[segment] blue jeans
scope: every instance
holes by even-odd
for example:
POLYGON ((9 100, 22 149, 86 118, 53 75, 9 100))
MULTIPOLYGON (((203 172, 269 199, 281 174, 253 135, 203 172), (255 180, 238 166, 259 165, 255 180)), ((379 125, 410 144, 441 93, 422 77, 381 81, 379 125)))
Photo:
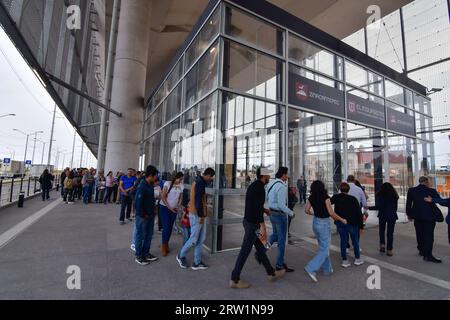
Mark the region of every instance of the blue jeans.
POLYGON ((138 234, 137 230, 136 223, 135 223, 133 235, 132 245, 136 246, 137 240, 137 232, 138 234))
POLYGON ((166 206, 160 205, 160 209, 162 222, 163 226, 162 239, 162 244, 168 244, 172 233, 174 224, 177 218, 177 213, 174 213, 167 208, 166 206))
POLYGON ((90 201, 92 197, 92 185, 88 184, 87 183, 84 187, 83 185, 83 202, 86 204, 88 204, 90 201))
POLYGON ((150 254, 151 241, 153 236, 154 226, 154 215, 149 216, 145 219, 137 215, 135 224, 136 236, 136 241, 135 245, 136 253, 136 257, 140 258, 144 258, 150 254))
POLYGON ((331 261, 329 255, 329 250, 331 239, 331 226, 329 218, 322 219, 320 218, 314 217, 313 224, 313 230, 318 242, 319 250, 316 255, 307 265, 305 269, 310 273, 314 274, 322 268, 325 274, 331 274, 332 270, 332 266, 331 261))
POLYGON ((278 248, 277 261, 276 266, 282 269, 285 263, 285 252, 286 242, 288 223, 288 218, 286 214, 277 213, 271 212, 270 218, 273 228, 273 232, 271 236, 269 241, 272 246, 276 241, 278 244, 278 248))
POLYGON ((342 260, 347 260, 347 252, 346 252, 349 241, 349 233, 351 238, 354 249, 355 258, 358 259, 360 258, 359 237, 358 238, 359 231, 359 227, 355 225, 345 225, 341 222, 339 220, 336 224, 337 230, 340 236, 341 243, 340 241, 341 256, 342 260))
POLYGON ((197 265, 201 263, 201 255, 204 241, 206 240, 206 228, 205 224, 199 224, 200 218, 195 214, 190 214, 189 216, 191 228, 191 235, 189 239, 185 244, 181 250, 179 254, 179 258, 185 258, 189 250, 193 247, 195 247, 194 256, 194 264, 197 265))
POLYGON ((186 227, 182 227, 183 247, 186 244, 190 237, 191 233, 191 229, 186 227))

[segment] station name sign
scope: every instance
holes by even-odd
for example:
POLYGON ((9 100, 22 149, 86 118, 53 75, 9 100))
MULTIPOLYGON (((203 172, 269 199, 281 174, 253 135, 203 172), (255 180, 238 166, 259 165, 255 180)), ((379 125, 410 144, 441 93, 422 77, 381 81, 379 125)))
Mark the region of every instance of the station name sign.
POLYGON ((318 111, 333 116, 345 117, 346 110, 348 120, 376 127, 389 129, 404 134, 414 136, 416 135, 414 117, 387 107, 387 116, 384 105, 349 93, 347 93, 347 103, 345 107, 345 95, 343 91, 309 79, 293 73, 289 73, 289 104, 298 106, 310 110, 311 112, 318 111))
POLYGON ((319 111, 333 116, 345 117, 344 98, 344 92, 335 88, 319 83, 293 73, 289 73, 289 103, 295 105, 309 109, 312 111, 319 111))

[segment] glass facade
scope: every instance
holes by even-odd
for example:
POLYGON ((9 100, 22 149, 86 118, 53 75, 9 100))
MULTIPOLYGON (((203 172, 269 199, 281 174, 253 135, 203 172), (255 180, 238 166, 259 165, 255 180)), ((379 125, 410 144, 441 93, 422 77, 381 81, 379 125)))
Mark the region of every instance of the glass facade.
MULTIPOLYGON (((408 107, 414 99, 415 110, 424 115, 415 115, 418 137, 426 143, 435 142, 437 152, 435 162, 433 159, 430 174, 434 176, 434 168, 447 167, 449 163, 449 152, 448 133, 450 129, 450 117, 448 113, 450 106, 450 54, 450 26, 449 22, 450 2, 446 0, 414 0, 403 7, 384 17, 379 21, 364 28, 347 37, 343 41, 364 53, 400 72, 405 72, 408 77, 424 85, 429 89, 436 88, 443 90, 436 92, 430 92, 433 102, 427 101, 423 103, 420 96, 409 99, 415 93, 408 93, 408 107), (433 118, 430 117, 430 107, 433 107, 433 118)), ((396 93, 396 88, 386 81, 387 95, 395 102, 403 99, 400 94, 396 93)))
POLYGON ((217 175, 207 192, 210 217, 207 222, 207 247, 213 252, 239 248, 246 188, 256 177, 256 171, 259 166, 270 167, 274 172, 282 165, 290 167, 290 177, 295 181, 301 176, 305 176, 309 186, 315 179, 324 181, 330 193, 336 192, 340 183, 348 174, 354 174, 365 187, 371 199, 384 181, 392 181, 404 200, 405 192, 420 175, 434 169, 432 135, 427 132, 431 122, 430 99, 348 58, 320 46, 298 34, 230 4, 219 3, 188 46, 174 67, 152 96, 146 110, 142 149, 145 162, 157 166, 166 178, 175 170, 185 172, 185 186, 188 190, 192 182, 207 167, 215 168, 217 175))

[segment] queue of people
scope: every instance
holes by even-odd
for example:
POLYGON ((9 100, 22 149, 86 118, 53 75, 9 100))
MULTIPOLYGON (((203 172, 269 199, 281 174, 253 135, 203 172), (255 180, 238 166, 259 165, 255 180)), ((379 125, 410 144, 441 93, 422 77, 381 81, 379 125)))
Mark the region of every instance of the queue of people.
MULTIPOLYGON (((299 198, 289 181, 289 169, 281 166, 271 181, 272 171, 261 166, 256 172, 257 179, 250 184, 246 192, 244 217, 243 222, 244 234, 241 248, 231 275, 230 288, 247 289, 251 285, 241 279, 241 273, 254 246, 256 250, 255 260, 263 266, 270 281, 274 281, 295 270, 287 265, 286 252, 290 223, 295 216, 294 209, 295 204, 305 202, 305 213, 313 217, 312 228, 318 244, 318 251, 303 269, 313 282, 318 282, 320 270, 326 276, 331 276, 334 271, 330 256, 332 225, 333 220, 340 239, 341 267, 347 268, 352 265, 347 255, 351 240, 354 258, 353 265, 360 266, 364 264, 361 254, 360 239, 369 210, 377 210, 379 222, 379 251, 391 258, 394 254, 394 237, 399 197, 393 185, 387 182, 382 184, 375 196, 375 205, 369 207, 367 194, 352 174, 339 187, 339 193, 330 197, 323 181, 314 181, 310 186, 310 195, 306 197, 307 182, 302 176, 297 182, 299 198), (266 253, 277 244, 277 256, 273 267, 266 253), (270 218, 272 231, 269 236, 264 215, 270 218)), ((65 202, 71 204, 77 199, 86 204, 93 202, 105 204, 120 203, 119 223, 134 222, 131 249, 134 253, 136 263, 144 266, 156 261, 158 257, 150 252, 156 221, 162 232, 160 251, 162 257, 167 257, 172 251, 170 241, 174 230, 180 229, 183 235, 183 244, 176 254, 176 259, 181 269, 205 270, 209 268, 202 257, 203 245, 206 238, 206 220, 208 216, 206 189, 213 181, 216 174, 213 168, 209 168, 191 180, 184 172, 175 172, 165 182, 156 167, 148 166, 144 172, 138 172, 130 168, 126 174, 109 172, 105 177, 103 170, 97 173, 95 169, 66 169, 61 177, 61 193, 65 202), (189 263, 187 256, 193 248, 194 262, 189 263), (184 187, 191 184, 190 191, 184 187)), ((435 223, 444 221, 442 213, 436 204, 450 207, 450 199, 441 199, 427 177, 420 177, 418 186, 409 190, 406 205, 406 214, 415 225, 418 251, 425 261, 437 263, 442 261, 432 255, 435 223)), ((53 177, 46 171, 41 178, 43 189, 53 177)), ((43 191, 43 199, 47 199, 48 193, 43 191)), ((450 219, 447 214, 447 224, 450 219)))

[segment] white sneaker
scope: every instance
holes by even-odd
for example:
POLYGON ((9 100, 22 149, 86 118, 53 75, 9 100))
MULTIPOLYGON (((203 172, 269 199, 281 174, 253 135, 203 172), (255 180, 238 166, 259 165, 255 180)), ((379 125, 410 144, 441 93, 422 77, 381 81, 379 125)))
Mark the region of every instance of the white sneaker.
POLYGON ((316 282, 317 284, 318 280, 315 274, 311 273, 305 268, 306 269, 304 269, 307 274, 315 284, 316 282))
POLYGON ((359 266, 365 263, 364 262, 362 259, 355 259, 354 264, 357 266, 359 266))
POLYGON ((134 244, 131 244, 130 249, 134 252, 136 252, 136 249, 134 244))
POLYGON ((347 268, 351 266, 351 265, 348 260, 343 260, 341 265, 343 268, 347 268))

